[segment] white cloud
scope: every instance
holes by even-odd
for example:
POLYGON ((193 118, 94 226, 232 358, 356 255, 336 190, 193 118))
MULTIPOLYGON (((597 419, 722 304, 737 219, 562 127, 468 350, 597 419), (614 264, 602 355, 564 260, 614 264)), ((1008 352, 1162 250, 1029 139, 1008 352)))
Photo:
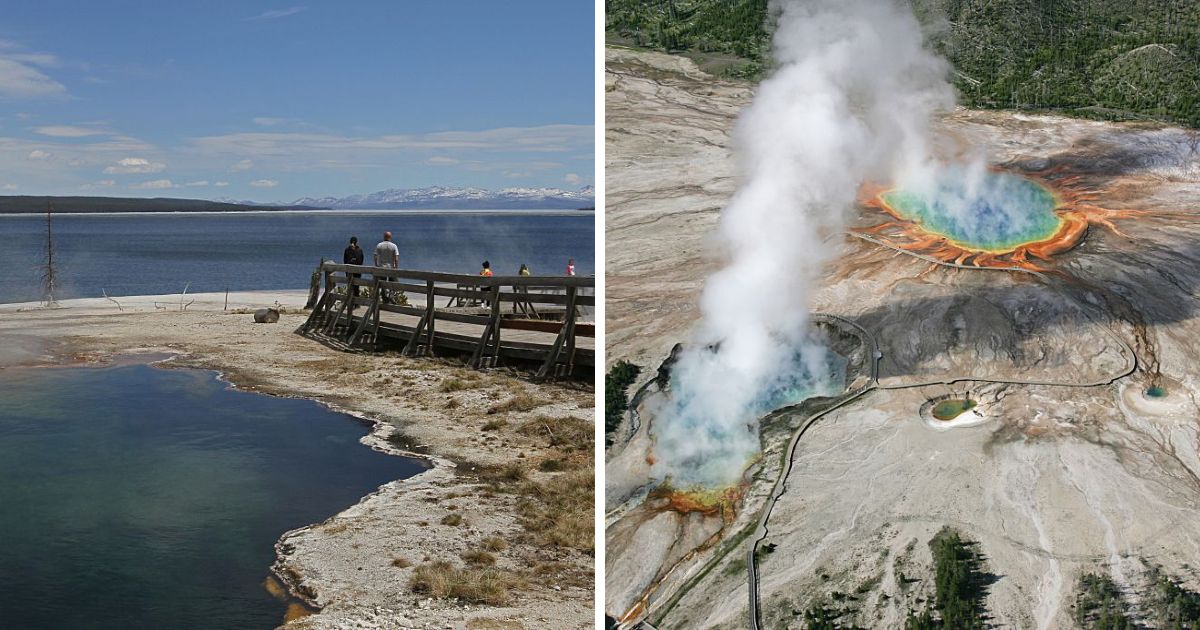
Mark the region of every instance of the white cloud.
POLYGON ((57 98, 67 96, 67 90, 63 85, 45 74, 35 66, 48 67, 57 65, 57 59, 52 55, 41 53, 3 52, 0 56, 0 98, 12 99, 57 98))
POLYGON ((84 189, 107 188, 115 185, 115 180, 110 179, 106 179, 90 183, 87 183, 80 186, 83 190, 84 189))
POLYGON ((230 171, 245 171, 253 168, 253 161, 249 159, 243 159, 230 166, 230 171))
POLYGON ((238 133, 199 137, 192 140, 193 149, 203 154, 226 155, 249 155, 259 158, 289 158, 296 155, 326 155, 338 152, 357 154, 367 151, 434 150, 478 150, 504 152, 543 153, 577 152, 585 148, 590 150, 594 141, 594 127, 590 125, 546 125, 544 126, 516 128, 512 127, 478 131, 452 131, 424 134, 359 137, 315 133, 259 132, 238 133))
POLYGON ((564 181, 568 184, 573 185, 578 185, 582 182, 582 178, 578 174, 574 173, 569 173, 564 177, 564 181))
POLYGON ((270 188, 278 186, 279 182, 275 180, 265 179, 260 179, 249 182, 250 186, 257 187, 266 188, 270 188))
POLYGON ((47 151, 39 149, 35 149, 28 154, 28 160, 34 160, 39 161, 48 160, 52 158, 53 154, 47 151))
POLYGON ((218 181, 213 184, 213 185, 217 187, 225 187, 229 185, 229 182, 225 181, 218 181))
POLYGON ((160 179, 156 180, 145 181, 128 186, 133 189, 166 189, 176 187, 170 179, 160 179))
POLYGON ((59 125, 38 126, 33 130, 38 134, 46 136, 74 138, 101 135, 111 135, 110 132, 100 128, 87 126, 59 125))
POLYGON ((19 62, 42 67, 58 67, 60 64, 56 56, 52 54, 46 53, 26 52, 28 53, 9 53, 4 55, 5 58, 19 62))
POLYGON ((182 185, 188 187, 204 187, 209 185, 209 182, 206 180, 200 180, 198 181, 188 182, 182 185))
POLYGON ((434 156, 426 160, 427 163, 433 165, 454 165, 459 163, 458 159, 442 156, 434 156))
POLYGON ((311 127, 312 125, 298 118, 274 117, 256 117, 251 120, 254 124, 262 126, 294 126, 311 127))
POLYGON ((106 167, 103 172, 106 174, 140 174, 161 172, 165 167, 165 163, 151 162, 143 158, 131 158, 120 159, 116 165, 106 167))
POLYGON ((243 21, 268 20, 281 18, 297 14, 308 9, 304 6, 295 6, 284 9, 266 11, 257 16, 244 18, 243 21))
POLYGON ((15 184, 10 183, 7 183, 3 184, 2 188, 7 191, 17 190, 18 188, 19 187, 15 184))

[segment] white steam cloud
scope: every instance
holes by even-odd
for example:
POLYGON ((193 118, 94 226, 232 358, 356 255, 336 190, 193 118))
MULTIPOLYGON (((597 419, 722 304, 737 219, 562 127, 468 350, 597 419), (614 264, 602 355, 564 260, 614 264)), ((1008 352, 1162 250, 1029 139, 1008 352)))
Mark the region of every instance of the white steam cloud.
POLYGON ((776 71, 760 85, 754 101, 741 115, 734 134, 742 175, 741 185, 722 215, 717 235, 729 263, 707 280, 701 303, 703 318, 690 349, 682 355, 672 375, 672 400, 655 421, 655 477, 671 479, 678 487, 717 486, 735 483, 759 449, 756 416, 781 402, 828 387, 830 366, 827 351, 809 338, 808 299, 830 253, 823 237, 840 230, 864 180, 900 180, 910 168, 924 169, 929 159, 928 125, 933 112, 953 105, 953 93, 945 79, 949 66, 924 48, 921 30, 908 7, 891 0, 776 0, 770 9, 777 22, 773 43, 776 71))

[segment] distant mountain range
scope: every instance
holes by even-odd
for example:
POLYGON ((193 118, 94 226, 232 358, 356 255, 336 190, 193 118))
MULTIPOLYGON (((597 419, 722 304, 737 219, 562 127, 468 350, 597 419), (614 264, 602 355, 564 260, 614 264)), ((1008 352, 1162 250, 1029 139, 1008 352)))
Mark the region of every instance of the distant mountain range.
POLYGON ((191 199, 60 196, 0 196, 0 213, 43 213, 50 207, 56 212, 96 213, 103 212, 222 212, 280 210, 353 209, 511 210, 594 209, 595 199, 593 186, 586 186, 574 191, 551 188, 513 188, 494 191, 478 188, 431 187, 413 189, 391 189, 369 194, 353 195, 346 197, 303 198, 292 202, 263 203, 220 198, 212 201, 191 199))
MULTIPOLYGON (((594 188, 589 185, 576 190, 565 190, 554 188, 511 188, 495 191, 479 188, 444 187, 438 186, 410 189, 389 189, 373 193, 353 195, 342 197, 301 198, 289 203, 278 203, 273 205, 299 206, 340 209, 577 209, 594 206, 595 198, 594 188)), ((239 201, 234 203, 247 204, 252 202, 239 201)))

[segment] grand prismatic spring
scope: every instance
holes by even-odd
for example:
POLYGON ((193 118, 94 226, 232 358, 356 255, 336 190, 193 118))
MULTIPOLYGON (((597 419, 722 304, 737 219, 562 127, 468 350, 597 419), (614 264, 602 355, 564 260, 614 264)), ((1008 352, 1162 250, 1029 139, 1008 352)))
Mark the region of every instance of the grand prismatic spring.
POLYGON ((1045 261, 1076 246, 1082 241, 1091 225, 1098 224, 1120 234, 1111 220, 1136 215, 1139 211, 1106 209, 1090 203, 1097 193, 1082 183, 1080 177, 1051 171, 1024 173, 993 167, 973 173, 964 166, 948 165, 939 170, 929 181, 914 187, 865 184, 860 191, 860 202, 866 207, 881 210, 893 219, 856 232, 877 238, 887 245, 932 257, 942 262, 979 267, 1014 267, 1034 271, 1046 271, 1045 261))

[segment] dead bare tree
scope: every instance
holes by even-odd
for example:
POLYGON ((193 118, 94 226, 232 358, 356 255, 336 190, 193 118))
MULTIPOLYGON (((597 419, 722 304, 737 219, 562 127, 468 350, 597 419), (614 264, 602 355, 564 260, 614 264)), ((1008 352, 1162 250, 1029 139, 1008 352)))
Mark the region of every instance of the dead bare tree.
POLYGON ((47 201, 46 220, 46 230, 45 257, 41 275, 43 293, 42 300, 43 306, 50 307, 58 306, 55 294, 58 283, 58 272, 54 257, 55 250, 52 226, 52 205, 47 201))
POLYGON ((106 290, 102 287, 102 294, 105 299, 114 303, 117 307, 119 311, 123 311, 121 304, 115 299, 107 295, 106 290))

